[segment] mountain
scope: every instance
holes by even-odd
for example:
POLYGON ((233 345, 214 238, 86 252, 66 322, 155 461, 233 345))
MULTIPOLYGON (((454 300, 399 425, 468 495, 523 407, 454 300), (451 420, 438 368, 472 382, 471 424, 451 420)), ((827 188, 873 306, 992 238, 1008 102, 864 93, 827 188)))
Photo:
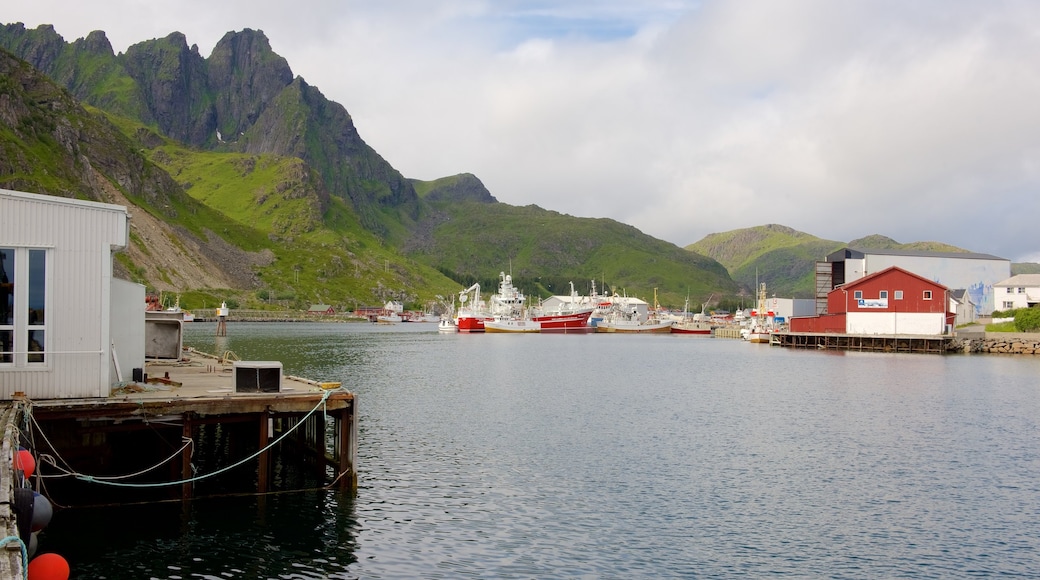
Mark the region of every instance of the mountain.
MULTIPOLYGON (((120 254, 121 276, 141 281, 153 289, 183 292, 182 305, 194 307, 232 293, 236 300, 298 306, 321 301, 345 308, 391 299, 414 303, 455 292, 473 280, 496 281, 498 272, 510 269, 530 296, 566 291, 570 281, 583 290, 585 279, 649 298, 658 287, 664 302, 679 303, 688 292, 731 294, 737 287, 720 264, 610 220, 574 218, 532 206, 523 208, 499 203, 474 175, 463 174, 427 182, 406 179, 360 138, 346 110, 291 73, 285 60, 273 53, 262 31, 228 32, 207 59, 179 33, 136 44, 117 56, 101 31, 67 44, 49 25, 30 30, 14 23, 0 27, 0 43, 63 84, 71 95, 49 86, 92 124, 108 127, 110 138, 122 144, 109 152, 111 166, 126 164, 154 177, 140 186, 109 174, 91 184, 81 171, 55 183, 61 167, 76 165, 75 151, 44 139, 32 145, 23 134, 0 131, 2 146, 42 152, 30 164, 0 170, 0 186, 42 193, 92 196, 145 209, 134 214, 130 253, 120 254), (193 264, 211 276, 185 274, 193 264)), ((47 135, 49 125, 78 125, 61 112, 36 108, 18 123, 47 135)), ((12 90, 17 83, 0 84, 0 98, 12 90)), ((22 64, 21 75, 31 76, 32 67, 22 64)), ((33 97, 17 94, 31 108, 33 97)), ((83 134, 82 143, 94 142, 93 135, 83 134)), ((46 84, 38 74, 31 83, 46 84)))
POLYGON ((841 242, 826 240, 777 224, 760 226, 710 234, 697 242, 686 246, 686 250, 699 253, 719 261, 741 287, 744 294, 753 296, 756 283, 765 282, 769 292, 782 296, 812 298, 815 291, 815 262, 822 259, 827 254, 843 246, 841 242))
POLYGON ((362 140, 344 106, 326 99, 320 91, 293 74, 286 61, 272 51, 269 41, 261 31, 228 32, 217 44, 209 58, 202 58, 196 45, 189 47, 184 35, 176 31, 164 38, 139 42, 117 56, 102 31, 94 31, 86 38, 67 44, 49 25, 30 30, 18 23, 0 27, 0 44, 67 88, 79 100, 117 116, 135 119, 164 136, 203 150, 282 155, 300 158, 321 175, 324 190, 349 202, 365 228, 384 237, 394 222, 418 217, 417 196, 411 183, 362 140))
POLYGON ((742 286, 744 292, 751 292, 757 281, 766 283, 769 293, 800 298, 813 298, 815 291, 815 262, 824 260, 829 253, 845 247, 963 253, 970 251, 940 242, 922 242, 900 243, 888 237, 876 234, 846 242, 825 240, 783 225, 771 224, 711 234, 685 248, 713 258, 726 267, 731 277, 742 286))

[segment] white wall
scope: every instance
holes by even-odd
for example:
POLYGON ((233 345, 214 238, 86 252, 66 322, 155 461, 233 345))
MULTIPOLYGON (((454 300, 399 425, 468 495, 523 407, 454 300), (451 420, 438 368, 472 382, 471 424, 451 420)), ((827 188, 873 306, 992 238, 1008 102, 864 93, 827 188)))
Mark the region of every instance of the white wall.
POLYGON ((117 279, 112 279, 112 303, 110 323, 112 345, 115 353, 112 363, 110 385, 118 383, 120 373, 124 382, 132 381, 134 368, 144 369, 145 359, 145 312, 144 307, 145 287, 139 284, 117 279), (119 364, 119 373, 115 368, 115 359, 119 364))
POLYGON ((953 257, 908 256, 877 254, 867 254, 864 260, 846 260, 846 283, 859 278, 864 275, 879 272, 893 265, 943 285, 950 289, 966 289, 979 314, 984 315, 992 313, 996 304, 993 285, 1007 279, 1010 275, 1010 260, 953 257))
POLYGON ((112 249, 125 247, 128 237, 128 215, 125 207, 0 189, 0 246, 47 249, 46 364, 23 367, 0 365, 0 399, 10 399, 14 392, 22 391, 31 399, 69 398, 107 396, 111 373, 110 328, 112 249))
POLYGON ((846 317, 846 332, 850 334, 875 335, 942 335, 945 331, 945 316, 941 313, 849 312, 846 317))

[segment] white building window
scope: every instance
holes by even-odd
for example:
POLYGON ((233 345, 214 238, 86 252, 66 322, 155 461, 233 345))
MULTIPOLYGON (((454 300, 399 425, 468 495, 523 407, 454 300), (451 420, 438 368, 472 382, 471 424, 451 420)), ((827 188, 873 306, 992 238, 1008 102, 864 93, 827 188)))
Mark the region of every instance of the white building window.
POLYGON ((19 367, 40 365, 46 363, 47 261, 48 250, 28 248, 0 248, 0 367, 10 366, 19 367))
POLYGON ((1017 292, 1018 290, 1018 294, 1024 294, 1025 292, 1025 288, 1023 287, 1018 287, 1017 292))
POLYGON ((1013 309, 1014 307, 1014 302, 1010 301, 1004 301, 1003 304, 1003 309, 1013 309))
POLYGON ((923 299, 926 300, 931 300, 932 298, 932 291, 926 289, 923 293, 923 299))
POLYGON ((1007 291, 1008 295, 1009 294, 1013 293, 1015 291, 1010 287, 1008 287, 1006 291, 1007 291))
POLYGON ((903 298, 903 291, 901 290, 898 290, 894 291, 894 299, 897 300, 902 300, 903 298))

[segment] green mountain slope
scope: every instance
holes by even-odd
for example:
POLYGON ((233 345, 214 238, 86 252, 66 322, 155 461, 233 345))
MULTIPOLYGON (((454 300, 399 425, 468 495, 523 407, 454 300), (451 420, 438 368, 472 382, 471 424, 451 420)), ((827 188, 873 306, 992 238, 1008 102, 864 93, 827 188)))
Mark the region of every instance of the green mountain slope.
POLYGON ((572 281, 579 292, 586 294, 594 279, 600 292, 606 284, 611 290, 652 301, 655 287, 661 303, 680 307, 687 294, 701 302, 711 294, 731 294, 738 290, 721 263, 643 234, 633 227, 608 219, 577 218, 533 206, 520 207, 473 202, 435 203, 426 226, 407 245, 409 255, 438 267, 443 272, 463 284, 478 280, 484 288, 496 283, 499 271, 511 272, 516 284, 530 295, 567 294, 572 281))

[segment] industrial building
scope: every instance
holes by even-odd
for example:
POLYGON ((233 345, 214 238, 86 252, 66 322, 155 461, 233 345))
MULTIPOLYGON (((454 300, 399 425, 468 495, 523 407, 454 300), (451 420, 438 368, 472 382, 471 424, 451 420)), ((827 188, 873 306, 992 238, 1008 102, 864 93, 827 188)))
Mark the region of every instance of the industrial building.
POLYGON ((816 314, 827 313, 828 295, 834 289, 890 267, 894 266, 923 277, 951 289, 966 289, 969 300, 975 306, 976 314, 982 316, 991 314, 997 306, 994 296, 994 285, 1010 277, 1010 260, 986 254, 970 253, 953 253, 899 250, 843 248, 828 255, 825 260, 816 263, 816 314))

